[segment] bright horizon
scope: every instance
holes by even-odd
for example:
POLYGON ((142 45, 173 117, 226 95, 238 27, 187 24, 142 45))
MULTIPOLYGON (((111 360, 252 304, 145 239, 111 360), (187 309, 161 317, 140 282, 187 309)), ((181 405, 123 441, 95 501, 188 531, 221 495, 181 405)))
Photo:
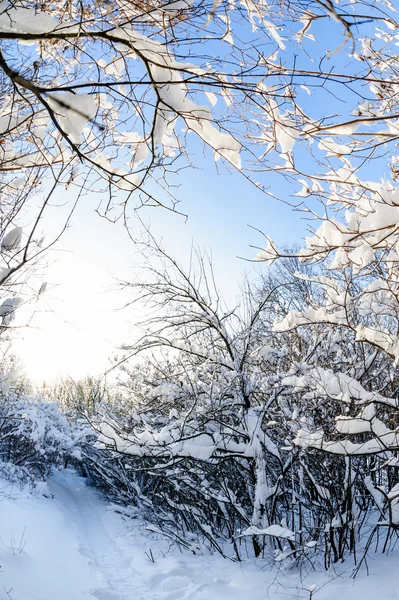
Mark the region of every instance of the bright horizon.
MULTIPOLYGON (((37 385, 49 383, 66 376, 78 379, 90 374, 101 375, 110 367, 109 358, 118 353, 118 346, 129 341, 129 335, 134 335, 132 324, 137 314, 121 308, 128 299, 127 294, 117 290, 117 280, 127 280, 137 274, 140 260, 134 245, 122 223, 113 224, 93 212, 98 203, 94 194, 89 193, 80 203, 72 219, 71 225, 50 253, 44 279, 48 284, 48 290, 39 300, 30 326, 17 333, 15 349, 29 378, 37 385)), ((180 195, 183 201, 179 209, 188 213, 188 219, 163 209, 153 208, 140 212, 139 217, 132 212, 130 224, 135 235, 140 236, 140 218, 163 243, 165 249, 184 264, 193 243, 211 253, 216 279, 223 296, 228 300, 236 296, 243 273, 267 268, 265 264, 251 263, 236 257, 254 258, 257 252, 250 245, 264 245, 265 239, 246 224, 262 229, 279 244, 300 242, 300 230, 305 235, 305 224, 285 205, 269 198, 252 186, 236 173, 231 175, 225 168, 219 176, 211 166, 205 179, 203 171, 198 171, 183 180, 180 195)), ((56 208, 47 227, 55 226, 58 216, 56 208)))

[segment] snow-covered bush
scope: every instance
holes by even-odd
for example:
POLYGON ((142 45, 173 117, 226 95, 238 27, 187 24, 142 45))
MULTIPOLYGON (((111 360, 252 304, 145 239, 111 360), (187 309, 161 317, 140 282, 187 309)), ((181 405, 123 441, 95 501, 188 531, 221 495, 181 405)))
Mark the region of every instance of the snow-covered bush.
MULTIPOLYGON (((304 267, 290 260, 258 285, 248 286, 239 307, 227 311, 216 291, 197 283, 176 264, 162 271, 157 267, 154 280, 136 288, 151 308, 162 306, 164 317, 147 322, 147 333, 137 344, 126 348, 126 356, 139 358, 132 367, 122 359, 123 371, 118 400, 103 404, 102 409, 91 416, 92 427, 97 433, 95 445, 86 445, 84 464, 93 482, 114 500, 137 506, 157 530, 195 551, 201 540, 223 553, 240 559, 249 552, 282 560, 321 559, 327 567, 350 553, 359 557, 361 536, 381 518, 391 532, 396 528, 398 478, 394 435, 397 410, 396 390, 399 380, 391 358, 383 351, 357 339, 353 329, 310 320, 309 303, 316 312, 340 286, 340 272, 304 267), (302 320, 300 327, 283 327, 292 318, 302 320)), ((359 307, 353 306, 351 318, 358 321, 365 318, 359 307)), ((352 293, 363 294, 361 282, 353 282, 352 293)), ((200 280, 209 282, 202 269, 200 280)))
POLYGON ((17 479, 23 481, 44 480, 48 477, 53 466, 63 466, 68 457, 78 456, 78 451, 75 445, 74 435, 71 426, 62 414, 55 402, 45 402, 39 397, 7 395, 0 398, 0 474, 7 478, 17 479))
MULTIPOLYGON (((123 385, 121 389, 122 403, 107 406, 90 420, 99 437, 94 447, 86 449, 85 464, 93 481, 115 500, 138 505, 158 530, 193 549, 193 535, 197 535, 218 551, 232 553, 223 547, 227 541, 234 557, 239 558, 249 550, 258 555, 277 548, 280 556, 299 556, 310 549, 320 529, 319 525, 299 527, 297 501, 300 464, 293 443, 296 434, 291 419, 295 409, 295 394, 286 395, 283 380, 289 373, 293 361, 306 351, 312 352, 313 337, 311 333, 306 337, 271 333, 271 323, 278 311, 283 310, 285 301, 279 294, 281 281, 269 282, 269 287, 254 295, 249 285, 240 306, 231 311, 223 306, 202 256, 197 282, 194 274, 188 275, 156 245, 157 256, 165 261, 165 270, 152 270, 153 279, 136 288, 151 309, 156 303, 165 309, 164 318, 149 321, 148 334, 135 345, 125 349, 127 354, 145 356, 131 368, 124 361, 123 385), (278 527, 294 531, 283 535, 278 527)), ((308 498, 303 497, 304 512, 309 511, 308 498)))
POLYGON ((299 398, 294 426, 295 436, 292 444, 308 466, 308 475, 319 486, 318 503, 323 496, 328 517, 322 523, 333 560, 342 559, 347 549, 355 553, 356 541, 364 524, 372 522, 375 526, 372 535, 383 526, 387 531, 387 540, 396 532, 398 522, 395 505, 398 479, 397 456, 399 450, 397 421, 399 404, 397 394, 399 380, 396 366, 395 349, 399 308, 395 295, 396 277, 395 268, 380 261, 360 270, 348 267, 339 274, 327 271, 323 277, 315 278, 314 282, 322 292, 317 301, 310 301, 304 309, 289 312, 274 324, 275 331, 280 332, 321 330, 318 338, 319 346, 313 359, 294 364, 282 383, 299 398))

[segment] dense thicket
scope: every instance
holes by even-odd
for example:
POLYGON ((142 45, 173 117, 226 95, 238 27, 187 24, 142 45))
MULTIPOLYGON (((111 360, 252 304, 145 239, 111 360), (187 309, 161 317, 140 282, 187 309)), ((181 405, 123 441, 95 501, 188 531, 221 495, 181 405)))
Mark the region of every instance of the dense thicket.
MULTIPOLYGON (((125 284, 131 288, 132 299, 149 315, 139 326, 143 334, 132 344, 125 346, 115 368, 119 370, 119 380, 111 386, 92 378, 75 384, 71 379, 44 393, 46 400, 32 397, 8 375, 2 385, 0 428, 1 475, 32 484, 46 479, 52 468, 72 464, 89 477, 89 481, 114 501, 136 509, 151 529, 198 553, 203 544, 237 560, 252 554, 282 561, 322 560, 326 567, 350 554, 360 563, 376 533, 384 549, 396 540, 399 517, 399 488, 397 452, 398 378, 393 358, 385 351, 355 336, 359 324, 382 318, 381 313, 366 311, 364 306, 378 306, 372 294, 382 294, 371 271, 356 273, 351 269, 326 269, 324 265, 306 266, 294 258, 283 259, 260 278, 244 282, 236 307, 227 308, 217 290, 210 261, 200 253, 194 251, 187 271, 152 240, 146 246, 149 267, 141 282, 125 284), (345 297, 350 304, 350 327, 333 319, 345 297), (58 407, 49 401, 58 398, 58 407)), ((385 326, 393 328, 393 302, 389 319, 384 319, 385 326)))
MULTIPOLYGON (((264 555, 277 550, 277 560, 322 556, 326 567, 351 553, 358 559, 366 535, 382 528, 388 544, 396 534, 398 493, 396 427, 398 378, 390 355, 364 341, 356 340, 353 330, 340 324, 312 322, 308 313, 322 307, 330 313, 331 296, 335 298, 346 281, 358 298, 368 293, 350 270, 338 271, 303 266, 295 259, 285 259, 259 282, 246 282, 239 305, 229 310, 224 306, 215 286, 211 268, 204 256, 197 256, 188 274, 156 245, 158 267, 150 266, 144 283, 132 284, 132 294, 150 310, 144 335, 125 350, 119 399, 103 403, 88 419, 98 435, 95 445, 85 449, 85 463, 92 481, 116 501, 138 506, 157 530, 196 551, 201 539, 219 551, 240 559, 249 552, 264 555), (285 327, 287 321, 301 318, 307 314, 306 322, 285 327)), ((354 304, 350 318, 361 321, 364 315, 354 304)))

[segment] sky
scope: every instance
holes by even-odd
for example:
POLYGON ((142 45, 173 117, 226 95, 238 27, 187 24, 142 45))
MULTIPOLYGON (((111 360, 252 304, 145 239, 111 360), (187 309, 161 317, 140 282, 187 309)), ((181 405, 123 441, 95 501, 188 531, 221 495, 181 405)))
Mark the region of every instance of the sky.
MULTIPOLYGON (((15 347, 29 377, 37 385, 69 376, 76 380, 90 374, 101 374, 110 366, 109 359, 117 354, 119 345, 128 343, 134 336, 134 322, 141 317, 135 310, 121 309, 130 299, 129 293, 120 289, 118 280, 130 281, 141 273, 142 261, 122 222, 111 223, 97 214, 98 196, 89 193, 80 202, 69 227, 48 257, 44 278, 48 285, 46 293, 40 298, 28 328, 23 328, 18 334, 15 347)), ((225 168, 220 169, 218 174, 213 163, 209 162, 201 169, 185 172, 179 192, 180 204, 179 209, 187 214, 187 218, 161 208, 142 209, 136 214, 132 207, 130 218, 132 237, 139 239, 143 221, 163 244, 165 249, 184 264, 194 243, 211 253, 217 282, 223 296, 229 301, 236 296, 243 273, 267 267, 244 260, 253 258, 258 252, 249 245, 265 245, 262 236, 248 225, 259 228, 280 244, 300 242, 306 231, 306 223, 287 206, 266 196, 237 173, 231 173, 225 168)), ((63 209, 58 207, 53 210, 43 228, 49 233, 62 219, 63 209)), ((70 202, 73 196, 61 191, 60 204, 70 202)))
MULTIPOLYGON (((129 294, 118 289, 117 280, 131 280, 141 272, 137 250, 120 221, 113 224, 95 213, 100 198, 89 192, 79 203, 69 228, 49 255, 44 277, 48 284, 48 290, 35 306, 36 311, 28 327, 18 332, 15 348, 30 378, 38 384, 69 376, 78 379, 88 374, 102 374, 109 366, 109 358, 118 353, 118 347, 134 338, 134 321, 141 317, 132 310, 122 310, 123 305, 129 301, 129 294)), ((177 208, 188 215, 188 219, 161 208, 142 209, 135 215, 133 204, 129 209, 129 222, 133 239, 139 239, 142 220, 163 243, 166 250, 184 264, 194 243, 211 252, 217 283, 223 295, 230 301, 236 295, 244 271, 265 270, 267 265, 242 260, 254 258, 258 251, 249 246, 265 246, 265 239, 251 225, 268 235, 279 245, 301 244, 306 234, 309 223, 303 219, 303 214, 264 194, 237 172, 231 172, 219 161, 216 168, 212 158, 198 146, 196 160, 202 168, 184 170, 179 173, 177 194, 182 203, 177 208)), ((323 89, 323 94, 310 98, 304 90, 298 90, 300 102, 312 102, 312 106, 320 115, 334 113, 337 103, 345 102, 340 88, 333 95, 323 89)), ((289 196, 300 188, 291 189, 283 178, 272 172, 260 175, 262 184, 286 200, 294 200, 289 196)), ((63 213, 73 196, 60 190, 59 205, 47 217, 44 229, 48 234, 62 221, 63 213)), ((320 23, 322 42, 320 49, 324 51, 324 38, 335 48, 343 40, 331 38, 330 23, 320 23)), ((347 69, 345 59, 335 58, 336 63, 347 69)), ((382 173, 367 165, 378 178, 382 173)), ((308 160, 304 153, 299 155, 301 161, 308 160)))

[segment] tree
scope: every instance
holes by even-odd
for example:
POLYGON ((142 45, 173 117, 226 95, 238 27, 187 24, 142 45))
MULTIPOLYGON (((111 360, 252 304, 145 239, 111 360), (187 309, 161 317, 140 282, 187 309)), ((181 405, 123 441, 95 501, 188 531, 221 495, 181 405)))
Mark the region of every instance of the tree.
POLYGON ((360 2, 344 8, 331 2, 291 3, 244 0, 239 6, 224 1, 186 0, 139 2, 73 2, 36 3, 29 0, 2 4, 0 18, 2 109, 2 170, 7 173, 43 169, 54 174, 63 171, 63 183, 108 190, 108 200, 102 210, 107 215, 120 197, 115 190, 124 190, 126 200, 136 191, 136 205, 164 202, 146 184, 147 180, 167 187, 174 208, 174 200, 167 177, 189 163, 189 156, 199 145, 189 141, 190 131, 214 152, 215 161, 221 158, 271 195, 279 196, 262 182, 263 173, 280 172, 290 180, 303 181, 300 196, 316 195, 321 200, 336 199, 340 189, 366 191, 371 188, 354 175, 366 158, 373 156, 396 139, 395 86, 395 12, 383 2, 360 2), (327 94, 341 95, 345 101, 342 112, 320 113, 320 101, 327 94), (327 50, 323 35, 324 21, 335 24, 328 46, 336 44, 335 51, 327 50), (350 56, 350 65, 343 68, 342 56, 350 56), (372 100, 363 91, 370 84, 372 100), (313 160, 302 160, 305 150, 313 160), (313 63, 318 59, 323 59, 316 69, 313 63))
POLYGON ((111 393, 104 378, 100 377, 87 376, 86 378, 75 381, 70 377, 53 385, 45 386, 41 391, 41 395, 45 398, 49 400, 57 399, 58 404, 68 413, 85 417, 96 411, 99 404, 106 401, 110 401, 111 393))
MULTIPOLYGON (((164 533, 190 547, 188 532, 199 532, 221 553, 220 536, 227 538, 234 545, 236 557, 240 557, 236 537, 238 527, 254 525, 261 528, 265 521, 265 490, 264 445, 277 464, 278 475, 281 464, 278 449, 261 426, 266 409, 260 392, 267 384, 267 377, 256 373, 257 357, 256 326, 269 298, 257 302, 249 293, 241 312, 237 307, 231 310, 224 306, 214 282, 211 265, 205 256, 194 252, 188 273, 153 240, 144 248, 144 254, 152 254, 145 281, 131 285, 136 301, 145 305, 151 316, 157 307, 156 317, 149 317, 142 326, 146 333, 134 345, 125 347, 124 363, 135 356, 143 356, 140 368, 126 368, 124 391, 126 404, 91 417, 91 422, 99 433, 98 445, 105 449, 105 462, 96 455, 89 465, 90 472, 106 491, 120 499, 134 496, 164 533), (120 486, 111 486, 108 465, 113 453, 119 467, 111 470, 119 474, 120 486)), ((255 551, 259 554, 263 548, 254 535, 255 551)), ((276 480, 277 476, 269 466, 270 478, 276 480)))
MULTIPOLYGON (((3 194, 7 196, 4 232, 11 226, 20 227, 18 220, 32 193, 38 203, 32 225, 23 240, 31 250, 20 253, 14 272, 43 252, 32 249, 51 199, 62 186, 75 191, 77 200, 88 190, 105 193, 106 199, 98 210, 112 220, 123 214, 125 223, 129 224, 128 206, 163 205, 177 211, 175 191, 179 170, 198 162, 201 144, 213 152, 214 158, 239 171, 260 190, 270 196, 285 199, 291 192, 300 198, 291 204, 324 222, 302 256, 319 258, 344 245, 355 263, 362 246, 370 257, 373 250, 396 241, 395 156, 391 161, 391 179, 379 184, 363 178, 369 163, 386 165, 386 154, 394 151, 396 136, 396 23, 394 10, 384 2, 358 2, 344 8, 332 2, 294 3, 243 0, 239 6, 227 1, 182 0, 127 3, 123 0, 39 3, 21 0, 2 4, 0 15, 0 164, 3 194), (348 225, 330 215, 348 208, 348 225), (324 23, 333 24, 331 37, 325 42, 324 23), (383 223, 371 216, 384 210, 383 223), (316 211, 314 200, 321 201, 322 212, 316 211), (392 234, 384 237, 386 226, 392 234)), ((276 257, 272 243, 258 258, 276 257)), ((59 235, 68 224, 70 216, 61 213, 59 235)), ((337 262, 347 260, 340 251, 337 262)))
MULTIPOLYGON (((299 455, 293 444, 298 429, 295 415, 298 397, 284 381, 292 372, 292 366, 305 354, 309 362, 318 360, 323 352, 328 356, 333 340, 326 339, 322 351, 316 335, 273 334, 271 327, 276 314, 287 313, 293 298, 303 302, 301 286, 295 285, 287 302, 285 287, 295 284, 289 269, 278 271, 276 280, 262 281, 262 290, 257 295, 247 281, 238 305, 229 309, 223 303, 213 277, 212 266, 206 256, 194 251, 187 271, 152 238, 142 251, 148 258, 148 270, 140 282, 125 283, 148 316, 139 326, 143 333, 134 344, 125 345, 125 355, 118 361, 123 367, 122 402, 103 404, 97 414, 90 415, 90 421, 98 436, 94 448, 89 445, 86 451, 86 466, 93 481, 116 501, 138 505, 157 530, 194 551, 192 535, 204 537, 213 548, 224 554, 222 540, 230 542, 236 559, 249 549, 243 540, 249 537, 255 555, 260 556, 270 546, 279 550, 280 558, 299 558, 311 551, 313 540, 320 537, 321 510, 334 519, 333 500, 325 506, 327 498, 311 472, 306 458, 299 455)), ((332 547, 326 539, 326 564, 332 547)))

